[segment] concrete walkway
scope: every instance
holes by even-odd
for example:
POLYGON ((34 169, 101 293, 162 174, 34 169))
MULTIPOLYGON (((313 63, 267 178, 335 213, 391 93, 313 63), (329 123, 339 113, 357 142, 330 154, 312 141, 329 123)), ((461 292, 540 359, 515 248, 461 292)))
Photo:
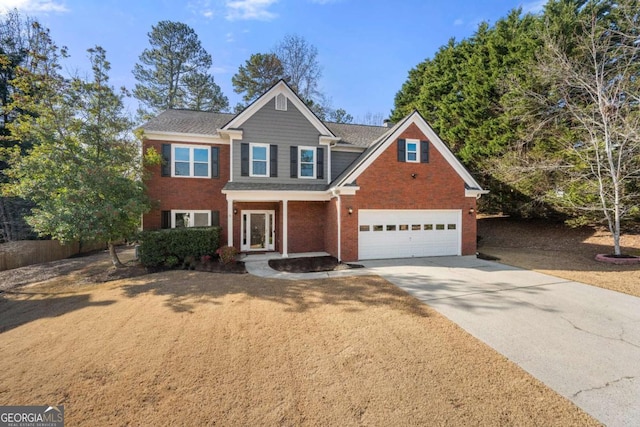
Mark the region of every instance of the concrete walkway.
POLYGON ((245 260, 248 272, 260 276, 295 280, 369 274, 380 275, 429 305, 496 350, 600 421, 609 426, 640 426, 640 298, 472 257, 439 257, 359 262, 367 268, 325 273, 297 274, 277 272, 269 268, 265 260, 245 260))

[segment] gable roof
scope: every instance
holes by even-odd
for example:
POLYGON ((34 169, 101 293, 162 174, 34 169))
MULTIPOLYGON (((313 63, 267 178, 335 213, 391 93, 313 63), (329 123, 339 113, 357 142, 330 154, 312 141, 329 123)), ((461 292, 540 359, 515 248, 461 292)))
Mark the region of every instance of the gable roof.
POLYGON ((411 124, 416 124, 420 130, 445 159, 465 182, 465 188, 479 194, 486 193, 468 171, 429 125, 416 109, 390 129, 370 145, 355 162, 348 167, 345 171, 332 182, 331 188, 335 188, 355 185, 355 181, 381 153, 385 151, 411 124))
MULTIPOLYGON (((233 120, 238 115, 230 113, 218 113, 179 109, 168 109, 140 126, 145 132, 152 133, 183 134, 210 136, 218 136, 218 131, 233 120)), ((390 129, 380 126, 324 122, 324 126, 330 131, 332 135, 340 138, 339 143, 365 148, 390 129)))
POLYGON ((308 107, 285 81, 281 79, 276 84, 237 115, 229 122, 221 128, 225 130, 236 129, 241 127, 244 122, 278 95, 283 94, 287 97, 288 101, 292 103, 303 115, 318 131, 321 136, 336 137, 315 114, 308 107))

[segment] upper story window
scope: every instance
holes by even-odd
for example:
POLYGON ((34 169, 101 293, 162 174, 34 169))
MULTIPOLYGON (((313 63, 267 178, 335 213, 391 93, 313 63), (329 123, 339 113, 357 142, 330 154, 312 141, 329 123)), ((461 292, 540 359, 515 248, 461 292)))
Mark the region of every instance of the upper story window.
POLYGON ((299 168, 298 173, 299 178, 309 178, 316 179, 316 148, 312 147, 298 147, 299 168))
POLYGON ((397 158, 398 162, 429 163, 430 142, 428 140, 406 139, 398 139, 397 144, 397 158))
POLYGON ((283 94, 277 94, 275 100, 275 109, 281 111, 287 111, 287 99, 285 95, 283 94))
POLYGON ((210 178, 210 151, 209 147, 186 146, 174 145, 173 148, 173 176, 182 177, 197 177, 210 178))
POLYGON ((270 148, 268 144, 250 144, 250 163, 251 167, 250 172, 250 176, 255 177, 265 177, 269 176, 269 148, 270 148))
POLYGON ((418 151, 419 141, 415 140, 407 140, 406 143, 406 162, 418 162, 419 160, 418 155, 418 151))

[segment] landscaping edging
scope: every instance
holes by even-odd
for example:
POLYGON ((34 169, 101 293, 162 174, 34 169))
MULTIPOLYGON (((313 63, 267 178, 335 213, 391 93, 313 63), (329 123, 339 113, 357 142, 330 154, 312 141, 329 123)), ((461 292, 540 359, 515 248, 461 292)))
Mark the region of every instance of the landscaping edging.
POLYGON ((635 256, 621 257, 617 257, 612 255, 606 254, 597 254, 595 258, 596 261, 613 264, 618 265, 629 265, 640 264, 640 257, 635 256))

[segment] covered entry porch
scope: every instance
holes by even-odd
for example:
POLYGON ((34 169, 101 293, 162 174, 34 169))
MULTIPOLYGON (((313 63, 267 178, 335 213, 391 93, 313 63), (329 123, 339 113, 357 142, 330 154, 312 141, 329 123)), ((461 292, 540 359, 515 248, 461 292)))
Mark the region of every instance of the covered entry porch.
POLYGON ((286 258, 292 253, 317 252, 325 252, 326 214, 330 197, 325 192, 315 191, 256 191, 226 190, 227 204, 227 245, 235 247, 240 251, 247 254, 275 252, 286 258))

